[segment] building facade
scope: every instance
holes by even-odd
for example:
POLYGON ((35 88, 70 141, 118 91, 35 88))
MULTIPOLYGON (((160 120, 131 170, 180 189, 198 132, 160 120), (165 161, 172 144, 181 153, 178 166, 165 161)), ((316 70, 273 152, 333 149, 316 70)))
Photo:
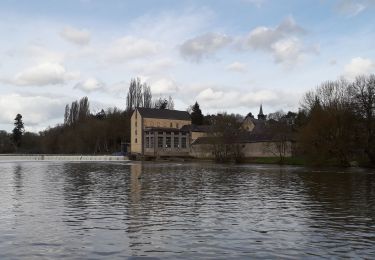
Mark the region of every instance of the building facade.
POLYGON ((135 155, 155 157, 170 156, 189 156, 190 146, 190 132, 184 126, 191 125, 190 113, 182 111, 163 109, 141 108, 137 108, 133 113, 131 119, 131 154, 135 155))

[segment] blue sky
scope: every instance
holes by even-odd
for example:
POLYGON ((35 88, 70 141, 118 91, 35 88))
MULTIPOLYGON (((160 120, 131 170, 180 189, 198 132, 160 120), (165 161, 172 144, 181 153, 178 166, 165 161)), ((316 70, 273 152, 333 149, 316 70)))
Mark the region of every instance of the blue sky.
POLYGON ((131 78, 138 77, 150 84, 155 97, 170 95, 175 99, 176 109, 184 110, 198 100, 205 114, 225 111, 245 114, 251 112, 256 114, 261 102, 266 113, 282 110, 297 110, 303 94, 325 80, 331 80, 343 77, 350 81, 358 74, 375 73, 375 14, 375 0, 231 0, 129 1, 111 0, 25 1, 5 0, 0 2, 0 31, 4 37, 0 44, 0 129, 11 130, 14 117, 18 113, 22 113, 27 130, 38 131, 62 122, 64 105, 88 95, 93 112, 115 106, 124 109, 126 92, 131 78))

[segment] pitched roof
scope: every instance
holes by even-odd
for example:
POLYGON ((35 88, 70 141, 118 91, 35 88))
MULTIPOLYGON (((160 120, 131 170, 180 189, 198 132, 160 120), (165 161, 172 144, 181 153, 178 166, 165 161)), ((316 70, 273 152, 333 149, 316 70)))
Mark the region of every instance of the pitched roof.
POLYGON ((186 131, 197 132, 209 132, 211 127, 210 125, 200 125, 192 124, 190 125, 184 125, 181 129, 186 131))
POLYGON ((188 112, 184 111, 173 110, 165 109, 145 108, 137 108, 142 117, 147 118, 169 119, 182 120, 191 120, 190 115, 188 112))

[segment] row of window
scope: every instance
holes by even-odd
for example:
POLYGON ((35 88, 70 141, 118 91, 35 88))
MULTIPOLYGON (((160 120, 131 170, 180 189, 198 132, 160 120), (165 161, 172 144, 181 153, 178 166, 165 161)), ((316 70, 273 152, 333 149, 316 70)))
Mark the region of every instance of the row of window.
MULTIPOLYGON (((148 123, 147 126, 152 127, 168 127, 168 124, 163 124, 159 122, 158 122, 154 124, 152 121, 149 125, 148 123)), ((177 123, 173 124, 172 121, 169 125, 170 128, 179 128, 179 123, 177 123)))
MULTIPOLYGON (((176 136, 180 135, 179 134, 179 132, 165 132, 159 131, 158 133, 159 137, 160 135, 164 135, 164 133, 167 135, 171 135, 172 133, 176 136)), ((145 131, 145 135, 147 136, 148 135, 153 135, 153 132, 147 131, 145 131)), ((186 136, 186 133, 184 132, 181 133, 182 136, 186 136)))
MULTIPOLYGON (((164 137, 160 136, 157 139, 157 147, 160 148, 164 148, 164 144, 165 146, 165 148, 171 148, 172 146, 172 137, 168 137, 168 135, 165 139, 165 144, 164 141, 164 137)), ((180 137, 174 137, 173 140, 173 148, 186 148, 187 146, 187 138, 185 137, 181 137, 181 144, 179 138, 180 137)), ((145 142, 145 147, 148 148, 154 148, 154 137, 152 136, 150 137, 146 137, 145 142)))

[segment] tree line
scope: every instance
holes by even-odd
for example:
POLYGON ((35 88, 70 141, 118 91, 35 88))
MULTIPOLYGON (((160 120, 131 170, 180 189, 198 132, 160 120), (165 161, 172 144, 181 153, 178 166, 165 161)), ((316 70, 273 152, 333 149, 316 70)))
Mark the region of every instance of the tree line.
MULTIPOLYGON (((313 90, 307 92, 301 101, 301 108, 296 112, 290 111, 286 113, 279 111, 269 114, 266 121, 267 129, 278 141, 282 150, 284 140, 294 139, 295 143, 294 155, 305 159, 307 163, 315 165, 332 165, 347 166, 355 164, 375 166, 375 75, 357 77, 352 83, 343 79, 323 82, 313 90)), ((90 110, 90 104, 87 96, 65 106, 64 123, 37 133, 24 132, 21 114, 15 118, 15 128, 11 134, 0 130, 0 153, 20 152, 33 153, 80 153, 84 154, 103 153, 111 153, 121 151, 121 145, 130 142, 130 117, 135 108, 142 107, 165 109, 174 109, 174 103, 172 97, 165 97, 153 98, 150 86, 138 79, 132 79, 127 93, 125 109, 112 108, 95 113, 90 110)), ((222 113, 204 116, 197 102, 187 109, 191 115, 193 125, 211 125, 216 134, 221 132, 220 137, 230 141, 237 133, 244 115, 222 113)), ((218 147, 217 153, 219 157, 225 156, 227 152, 218 147)))
POLYGON ((137 78, 131 80, 126 99, 126 108, 122 110, 116 107, 112 108, 104 109, 96 113, 90 110, 90 103, 88 98, 84 97, 65 106, 64 115, 64 122, 53 127, 49 127, 45 130, 38 133, 25 132, 22 121, 22 115, 18 114, 15 119, 14 123, 15 127, 11 134, 4 131, 0 131, 0 153, 35 153, 58 154, 105 154, 119 152, 123 150, 126 143, 130 143, 130 118, 135 108, 140 107, 163 109, 174 109, 174 102, 172 97, 160 97, 153 99, 150 86, 137 78))

